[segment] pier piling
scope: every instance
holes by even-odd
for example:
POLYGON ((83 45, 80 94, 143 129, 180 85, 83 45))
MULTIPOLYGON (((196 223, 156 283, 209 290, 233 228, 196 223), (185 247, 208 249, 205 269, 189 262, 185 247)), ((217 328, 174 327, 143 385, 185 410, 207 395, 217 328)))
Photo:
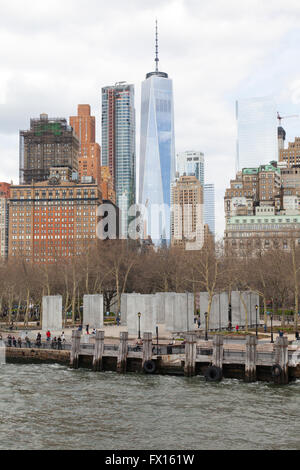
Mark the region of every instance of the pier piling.
POLYGON ((128 348, 128 332, 121 332, 120 335, 120 341, 118 353, 117 364, 117 371, 120 373, 125 373, 126 371, 127 360, 128 348))
POLYGON ((73 369, 78 369, 79 365, 80 342, 81 338, 81 331, 76 330, 72 330, 72 344, 70 356, 70 367, 75 368, 73 369))
POLYGON ((274 381, 274 383, 279 384, 288 384, 289 380, 288 371, 288 337, 278 337, 276 341, 274 349, 275 353, 275 363, 272 367, 272 374, 274 381))
POLYGON ((144 367, 145 362, 153 360, 152 359, 152 332, 144 332, 143 337, 143 354, 142 365, 143 369, 144 367))
POLYGON ((104 348, 104 344, 105 332, 101 330, 96 331, 95 344, 93 358, 93 370, 96 371, 101 371, 103 367, 102 358, 103 358, 104 348))
POLYGON ((246 339, 246 346, 245 369, 245 381, 248 382, 255 382, 257 378, 256 374, 257 352, 257 346, 258 340, 256 336, 252 336, 248 335, 246 339))
POLYGON ((186 337, 185 352, 185 356, 184 375, 187 376, 193 376, 195 375, 196 363, 196 356, 197 352, 196 337, 194 334, 188 334, 186 337))

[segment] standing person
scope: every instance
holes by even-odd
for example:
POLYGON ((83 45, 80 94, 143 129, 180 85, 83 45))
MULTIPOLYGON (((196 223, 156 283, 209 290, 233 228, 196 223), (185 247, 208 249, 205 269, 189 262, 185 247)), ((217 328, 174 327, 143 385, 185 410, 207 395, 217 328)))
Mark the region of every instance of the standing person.
POLYGON ((239 329, 239 325, 236 325, 236 331, 238 334, 239 329))
POLYGON ((60 335, 57 339, 57 342, 58 350, 61 350, 62 348, 62 341, 60 335))
POLYGON ((89 335, 89 325, 86 325, 86 334, 89 335))
POLYGON ((27 334, 25 338, 26 345, 29 349, 31 347, 31 343, 29 338, 27 334))
POLYGON ((42 334, 38 333, 36 339, 36 344, 39 349, 41 345, 41 335, 42 334))
POLYGON ((120 317, 121 316, 117 315, 116 322, 117 322, 117 326, 121 325, 120 324, 120 317))
POLYGON ((48 330, 46 334, 47 341, 50 341, 51 337, 51 332, 48 330))
POLYGON ((17 339, 18 345, 21 349, 22 347, 22 341, 21 337, 18 337, 18 341, 17 339))
POLYGON ((199 314, 197 322, 198 326, 198 329, 200 329, 201 323, 200 315, 199 314))
POLYGON ((8 347, 11 347, 12 345, 12 339, 11 335, 8 335, 7 337, 8 343, 8 347))
POLYGON ((12 342, 14 347, 17 347, 17 342, 15 337, 13 335, 12 340, 12 342))

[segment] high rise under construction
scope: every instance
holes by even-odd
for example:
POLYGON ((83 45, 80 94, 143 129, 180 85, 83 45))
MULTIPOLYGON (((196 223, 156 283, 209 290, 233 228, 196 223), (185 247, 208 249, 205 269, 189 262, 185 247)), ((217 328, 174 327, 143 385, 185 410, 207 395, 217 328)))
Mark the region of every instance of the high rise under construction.
POLYGON ((62 118, 49 118, 47 114, 41 114, 39 118, 30 120, 30 130, 20 131, 20 184, 29 184, 36 182, 46 181, 49 177, 51 167, 67 167, 74 171, 78 172, 79 141, 71 126, 69 126, 66 119, 62 118))

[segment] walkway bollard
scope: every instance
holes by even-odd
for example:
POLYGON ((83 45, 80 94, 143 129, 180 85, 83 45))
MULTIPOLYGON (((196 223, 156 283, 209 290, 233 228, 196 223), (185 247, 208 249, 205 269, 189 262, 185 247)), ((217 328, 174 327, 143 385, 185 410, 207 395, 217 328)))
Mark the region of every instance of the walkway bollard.
POLYGON ((120 341, 117 360, 117 371, 120 373, 125 373, 126 371, 127 362, 128 346, 128 332, 121 332, 120 335, 120 341))
POLYGON ((73 330, 72 333, 71 353, 70 356, 70 367, 75 368, 73 369, 78 369, 79 365, 80 342, 81 338, 81 331, 75 330, 73 330))
POLYGON ((193 376, 195 375, 196 363, 196 356, 197 352, 196 337, 194 334, 189 334, 187 336, 186 334, 185 354, 184 376, 193 376))
POLYGON ((246 339, 246 347, 245 370, 245 381, 248 382, 255 382, 257 378, 256 374, 257 352, 257 347, 258 341, 256 337, 257 336, 252 336, 248 335, 246 339))
POLYGON ((103 362, 102 364, 104 350, 104 346, 105 332, 99 329, 96 333, 94 350, 93 361, 93 370, 96 371, 101 371, 103 368, 103 362))

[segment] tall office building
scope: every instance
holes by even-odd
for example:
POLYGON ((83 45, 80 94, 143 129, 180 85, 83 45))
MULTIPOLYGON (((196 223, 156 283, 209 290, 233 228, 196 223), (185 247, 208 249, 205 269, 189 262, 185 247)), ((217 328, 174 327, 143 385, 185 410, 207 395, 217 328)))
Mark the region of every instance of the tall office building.
POLYGON ((142 84, 141 103, 141 122, 139 180, 139 203, 147 207, 147 215, 144 226, 144 238, 150 236, 155 244, 170 243, 170 225, 171 184, 175 177, 175 152, 173 96, 173 89, 172 80, 168 78, 168 74, 158 70, 158 37, 156 24, 156 68, 154 72, 148 73, 142 84))
POLYGON ((204 224, 208 225, 210 231, 214 236, 215 234, 215 189, 214 184, 205 184, 204 187, 204 224))
POLYGON ((135 139, 135 119, 134 96, 134 86, 121 81, 115 85, 102 88, 102 165, 108 167, 112 177, 114 188, 116 192, 116 203, 120 210, 121 219, 120 232, 122 238, 127 238, 128 234, 128 210, 131 205, 135 204, 135 194, 136 188, 135 184, 136 162, 135 139))
POLYGON ((0 183, 0 258, 6 259, 8 255, 8 243, 9 221, 9 205, 10 189, 11 185, 7 183, 0 183))
POLYGON ((51 167, 68 167, 72 170, 77 171, 78 169, 79 143, 78 139, 71 126, 68 125, 66 119, 62 118, 49 118, 47 114, 41 114, 39 119, 30 119, 30 130, 24 131, 20 131, 20 163, 19 167, 20 171, 20 183, 29 184, 35 182, 46 181, 49 177, 51 167))
POLYGON ((203 187, 204 185, 204 153, 197 151, 184 151, 186 152, 181 152, 177 154, 176 159, 176 173, 178 173, 178 176, 184 176, 182 175, 190 176, 194 175, 200 182, 203 187))
POLYGON ((92 177, 99 187, 101 183, 101 168, 100 149, 100 145, 95 142, 95 117, 91 115, 90 105, 86 104, 78 105, 77 116, 70 116, 70 124, 73 128, 79 140, 80 152, 78 162, 78 171, 80 180, 85 177, 92 177))
POLYGON ((88 246, 96 242, 98 221, 97 212, 98 207, 102 202, 100 188, 96 183, 80 183, 71 179, 72 172, 66 167, 52 167, 50 171, 49 180, 28 185, 11 185, 9 204, 9 230, 8 255, 10 259, 21 256, 26 262, 45 263, 55 263, 61 259, 80 255, 86 252, 88 246))
POLYGON ((278 130, 276 104, 272 97, 259 97, 261 98, 242 99, 236 102, 236 115, 238 131, 237 152, 237 171, 250 167, 256 167, 262 164, 267 164, 278 159, 278 130))

